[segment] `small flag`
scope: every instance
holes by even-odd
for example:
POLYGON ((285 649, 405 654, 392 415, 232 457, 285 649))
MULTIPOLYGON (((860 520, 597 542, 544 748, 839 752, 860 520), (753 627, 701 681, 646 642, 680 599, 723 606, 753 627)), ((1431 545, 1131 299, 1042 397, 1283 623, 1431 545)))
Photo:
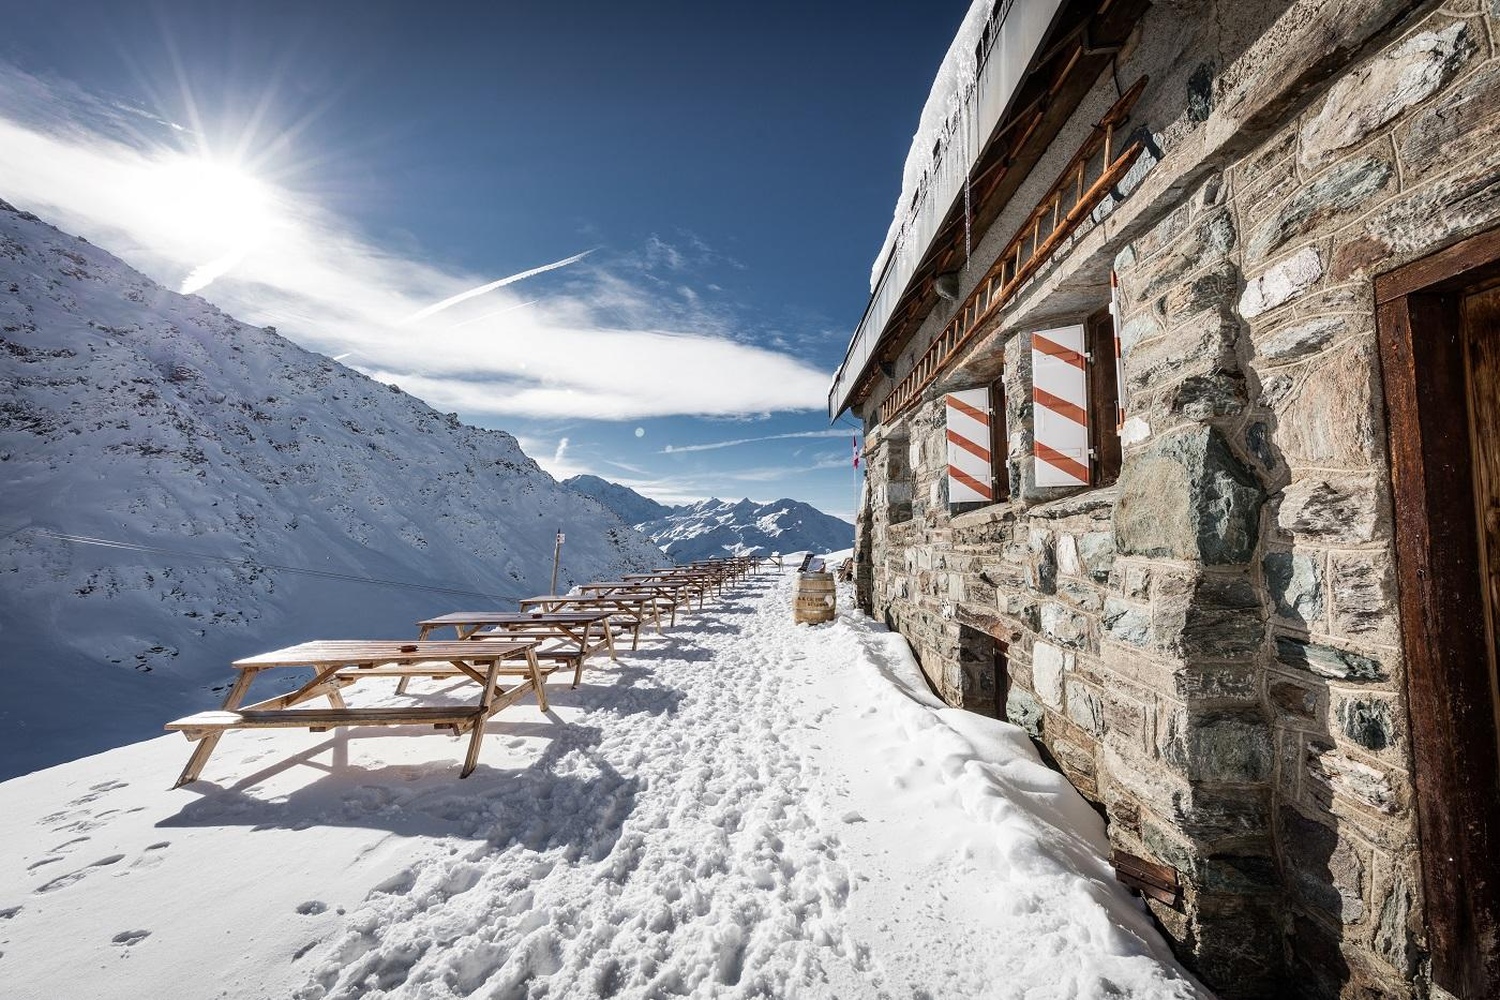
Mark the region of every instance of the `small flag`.
POLYGON ((858 439, 856 435, 852 440, 853 462, 853 468, 858 469, 860 462, 860 452, 858 439))

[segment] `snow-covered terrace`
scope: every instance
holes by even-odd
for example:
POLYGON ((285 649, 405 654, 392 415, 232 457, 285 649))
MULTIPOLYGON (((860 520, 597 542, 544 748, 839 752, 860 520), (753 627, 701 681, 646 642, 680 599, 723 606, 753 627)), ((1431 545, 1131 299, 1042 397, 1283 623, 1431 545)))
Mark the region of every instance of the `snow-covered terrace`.
MULTIPOLYGON (((1102 820, 1059 774, 1043 765, 1021 728, 947 707, 929 693, 903 640, 855 612, 816 628, 792 624, 792 574, 761 572, 662 637, 593 670, 576 691, 559 677, 546 715, 529 701, 496 716, 478 771, 459 782, 452 746, 429 730, 342 730, 322 738, 285 730, 229 734, 198 784, 167 790, 189 748, 174 734, 17 778, 0 786, 0 980, 7 998, 293 997, 310 1000, 585 997, 854 997, 1207 998, 1175 960, 1141 904, 1112 877, 1102 820)), ((443 682, 425 682, 424 698, 443 697, 443 682)))
POLYGON ((921 263, 950 214, 965 197, 965 186, 996 128, 1011 107, 1025 75, 1044 42, 1063 0, 975 0, 942 64, 923 111, 907 159, 894 218, 872 272, 872 295, 829 390, 829 416, 834 419, 848 404, 849 397, 871 363, 880 340, 921 263))

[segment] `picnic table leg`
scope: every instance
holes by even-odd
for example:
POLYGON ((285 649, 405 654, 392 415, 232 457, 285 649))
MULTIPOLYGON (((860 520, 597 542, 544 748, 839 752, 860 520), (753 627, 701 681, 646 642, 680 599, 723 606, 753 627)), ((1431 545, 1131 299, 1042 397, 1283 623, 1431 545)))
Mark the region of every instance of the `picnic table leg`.
MULTIPOLYGON (((406 694, 411 680, 411 677, 402 677, 398 682, 396 692, 399 696, 406 694)), ((427 639, 433 626, 421 626, 417 640, 419 642, 427 639)))
POLYGON ((460 778, 467 777, 475 770, 486 724, 490 716, 499 665, 499 659, 491 661, 487 672, 481 700, 481 711, 474 725, 467 754, 460 778))
POLYGON ((614 624, 612 619, 605 619, 602 624, 605 633, 606 645, 611 662, 617 661, 617 654, 614 639, 614 624))
POLYGON ((527 661, 532 684, 536 692, 539 707, 543 712, 550 711, 545 690, 545 680, 541 674, 539 663, 534 648, 528 648, 526 652, 527 661))
MULTIPOLYGON (((575 675, 571 688, 575 689, 580 685, 585 660, 589 654, 589 640, 593 625, 592 621, 585 624, 579 647, 575 668, 575 675)), ((605 632, 610 633, 606 624, 605 632)))
MULTIPOLYGON (((222 737, 224 729, 208 734, 198 742, 178 780, 172 787, 177 788, 196 780, 222 737)), ((227 695, 222 708, 227 711, 237 708, 247 693, 253 676, 256 671, 252 669, 239 670, 239 675, 227 695)))

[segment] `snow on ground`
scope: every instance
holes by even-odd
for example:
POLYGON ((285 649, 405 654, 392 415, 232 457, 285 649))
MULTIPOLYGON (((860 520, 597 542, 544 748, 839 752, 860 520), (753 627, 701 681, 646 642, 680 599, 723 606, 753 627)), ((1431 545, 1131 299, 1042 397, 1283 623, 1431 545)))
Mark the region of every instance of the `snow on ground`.
POLYGON ((1013 726, 945 708, 927 692, 902 639, 845 608, 826 626, 792 624, 790 571, 763 572, 615 663, 592 668, 576 691, 554 676, 550 717, 530 703, 509 708, 491 724, 478 771, 460 782, 461 742, 423 730, 229 733, 195 785, 168 792, 190 749, 177 735, 141 743, 0 783, 0 977, 7 997, 547 997, 1207 997, 1175 962, 1138 903, 1111 879, 1101 821, 1013 726))

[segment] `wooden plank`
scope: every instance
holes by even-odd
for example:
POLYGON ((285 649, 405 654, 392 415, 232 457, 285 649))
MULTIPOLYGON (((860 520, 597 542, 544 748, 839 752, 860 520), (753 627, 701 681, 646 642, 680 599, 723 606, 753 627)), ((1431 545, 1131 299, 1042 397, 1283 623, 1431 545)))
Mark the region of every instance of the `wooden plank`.
MULTIPOLYGON (((1482 602, 1468 422, 1463 403, 1467 396, 1457 297, 1450 292, 1390 298, 1378 307, 1378 331, 1388 418, 1398 589, 1419 828, 1424 860, 1422 872, 1433 980, 1457 996, 1489 996, 1500 983, 1500 905, 1494 861, 1500 838, 1494 718, 1490 690, 1477 688, 1475 665, 1488 661, 1482 602)), ((1422 267, 1420 280, 1441 280, 1430 267, 1422 267)), ((1410 287, 1404 278, 1387 287, 1410 287)))
POLYGON ((1168 905, 1177 906, 1181 896, 1178 872, 1167 866, 1116 849, 1112 853, 1110 862, 1120 882, 1168 905))
POLYGON ((1467 239, 1395 271, 1377 276, 1374 281, 1376 304, 1384 304, 1419 291, 1430 293, 1445 290, 1442 286, 1448 280, 1471 271, 1491 264, 1500 257, 1500 229, 1494 229, 1467 239))

